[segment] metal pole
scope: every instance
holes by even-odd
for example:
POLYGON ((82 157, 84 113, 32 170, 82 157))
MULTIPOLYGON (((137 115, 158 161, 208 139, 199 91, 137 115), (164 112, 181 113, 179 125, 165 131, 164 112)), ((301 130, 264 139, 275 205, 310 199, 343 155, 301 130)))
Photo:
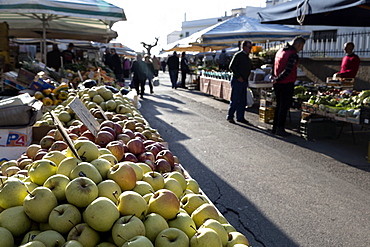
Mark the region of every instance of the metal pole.
POLYGON ((42 18, 43 34, 43 54, 42 58, 43 56, 43 61, 45 64, 45 66, 47 62, 46 59, 47 48, 46 45, 46 21, 45 14, 42 14, 42 18))

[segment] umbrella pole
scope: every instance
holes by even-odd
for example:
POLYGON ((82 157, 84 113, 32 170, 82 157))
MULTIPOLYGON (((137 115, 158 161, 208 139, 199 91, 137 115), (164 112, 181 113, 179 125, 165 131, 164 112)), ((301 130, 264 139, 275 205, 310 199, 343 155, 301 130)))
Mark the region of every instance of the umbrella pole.
POLYGON ((45 64, 45 66, 47 62, 46 59, 47 48, 46 45, 46 23, 45 14, 41 15, 43 16, 42 20, 43 32, 43 38, 42 36, 43 44, 43 61, 45 64))

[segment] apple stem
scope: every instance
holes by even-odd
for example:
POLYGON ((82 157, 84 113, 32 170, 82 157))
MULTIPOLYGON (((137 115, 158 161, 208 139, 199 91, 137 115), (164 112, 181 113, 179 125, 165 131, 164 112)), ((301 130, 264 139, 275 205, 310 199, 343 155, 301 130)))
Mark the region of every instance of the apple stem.
POLYGON ((196 233, 197 231, 197 229, 192 225, 190 225, 190 229, 191 227, 196 233))
POLYGON ((77 174, 81 177, 86 177, 86 174, 82 171, 81 171, 77 174))
POLYGON ((116 198, 117 202, 116 204, 118 205, 120 200, 119 201, 118 191, 115 191, 112 193, 115 198, 116 198))
POLYGON ((127 239, 118 234, 117 236, 121 238, 126 241, 129 241, 127 239))
POLYGON ((134 213, 128 220, 128 223, 135 215, 134 213))
POLYGON ((151 193, 155 194, 155 191, 149 190, 151 193))
MULTIPOLYGON (((81 234, 76 226, 77 225, 72 226, 75 228, 78 234, 81 234)), ((71 221, 70 222, 73 224, 71 221)))

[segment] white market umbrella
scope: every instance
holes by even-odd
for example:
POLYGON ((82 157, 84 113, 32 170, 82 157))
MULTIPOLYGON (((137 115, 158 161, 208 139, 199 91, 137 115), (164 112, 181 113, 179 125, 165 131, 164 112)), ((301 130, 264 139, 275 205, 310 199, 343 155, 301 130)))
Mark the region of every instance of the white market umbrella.
POLYGON ((114 38, 114 34, 110 29, 115 22, 126 20, 123 9, 102 0, 0 0, 0 22, 7 22, 9 25, 9 35, 18 38, 38 38, 42 37, 44 45, 43 50, 44 60, 46 55, 46 47, 45 42, 46 38, 54 38, 82 39, 102 42, 98 40, 102 33, 95 34, 97 30, 101 30, 104 34, 105 31, 107 39, 114 38))

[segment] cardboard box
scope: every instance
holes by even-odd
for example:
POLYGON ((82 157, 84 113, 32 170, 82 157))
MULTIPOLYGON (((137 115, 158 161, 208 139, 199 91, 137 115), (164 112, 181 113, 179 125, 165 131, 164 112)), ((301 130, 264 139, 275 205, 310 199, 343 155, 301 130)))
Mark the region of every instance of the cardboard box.
POLYGON ((2 161, 15 160, 16 160, 21 157, 22 154, 26 152, 28 147, 1 147, 0 150, 0 165, 2 161))
POLYGON ((33 126, 32 129, 32 143, 35 144, 39 144, 41 139, 51 130, 57 128, 54 126, 50 126, 50 125, 48 126, 33 126))
POLYGON ((19 128, 0 129, 0 149, 3 149, 3 147, 27 147, 31 144, 32 140, 32 127, 30 126, 31 127, 19 128))

